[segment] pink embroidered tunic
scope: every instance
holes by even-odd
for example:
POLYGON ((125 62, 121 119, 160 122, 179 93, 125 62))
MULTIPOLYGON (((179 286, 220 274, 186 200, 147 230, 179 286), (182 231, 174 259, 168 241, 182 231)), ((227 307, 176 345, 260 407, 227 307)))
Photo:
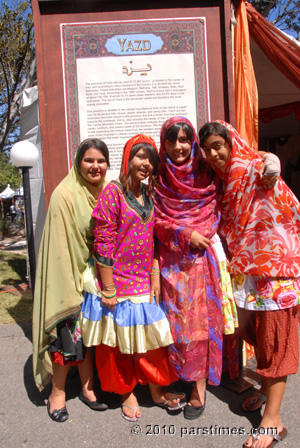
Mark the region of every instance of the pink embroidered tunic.
POLYGON ((148 198, 148 206, 145 210, 141 211, 133 195, 126 195, 122 190, 122 186, 113 180, 106 188, 102 195, 101 199, 94 210, 93 215, 96 221, 94 252, 98 261, 106 266, 113 266, 114 272, 114 280, 117 290, 117 298, 121 299, 145 296, 149 298, 150 288, 150 282, 149 275, 153 257, 154 246, 153 242, 154 222, 154 213, 150 198, 148 198))
MULTIPOLYGON (((94 257, 100 265, 113 268, 113 280, 116 287, 117 304, 113 312, 106 307, 101 305, 101 293, 90 291, 85 293, 81 311, 81 321, 84 344, 89 347, 103 344, 110 347, 118 347, 122 354, 145 353, 152 350, 167 346, 173 342, 168 321, 161 304, 157 305, 155 299, 150 304, 150 269, 152 265, 154 246, 154 210, 151 198, 147 196, 143 187, 143 195, 144 205, 140 205, 131 191, 125 193, 122 187, 117 181, 110 182, 102 193, 94 210, 95 228, 94 257)), ((103 284, 99 281, 100 290, 103 284)))

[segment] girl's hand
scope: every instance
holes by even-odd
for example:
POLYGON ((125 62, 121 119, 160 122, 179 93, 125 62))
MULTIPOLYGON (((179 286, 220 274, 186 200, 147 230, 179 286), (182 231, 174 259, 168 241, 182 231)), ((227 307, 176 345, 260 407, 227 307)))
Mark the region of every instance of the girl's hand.
POLYGON ((263 164, 259 171, 260 181, 261 184, 265 186, 269 189, 272 189, 275 185, 279 177, 275 175, 268 175, 263 173, 264 167, 264 165, 263 164))
POLYGON ((193 231, 191 235, 190 244, 191 247, 193 248, 202 250, 203 249, 207 249, 207 247, 212 245, 211 241, 207 238, 202 235, 198 232, 197 231, 193 231))
POLYGON ((265 186, 269 189, 272 189, 275 185, 281 173, 281 167, 280 160, 275 154, 271 153, 258 153, 263 156, 263 163, 259 170, 260 183, 265 186))
POLYGON ((159 304, 161 288, 160 281, 160 275, 150 275, 150 284, 151 282, 150 289, 150 303, 154 302, 153 301, 153 296, 155 296, 155 300, 157 305, 159 304))
POLYGON ((115 307, 117 303, 117 299, 116 296, 112 298, 106 298, 102 292, 101 302, 102 306, 104 306, 108 308, 112 311, 114 311, 115 307))

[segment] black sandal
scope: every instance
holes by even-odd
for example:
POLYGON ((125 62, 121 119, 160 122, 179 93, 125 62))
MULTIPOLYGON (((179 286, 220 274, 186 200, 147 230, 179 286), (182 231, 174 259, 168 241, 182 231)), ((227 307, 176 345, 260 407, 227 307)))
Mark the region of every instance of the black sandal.
POLYGON ((63 422, 67 420, 69 416, 68 412, 66 407, 62 408, 58 410, 53 410, 52 414, 51 412, 50 414, 50 406, 49 399, 47 403, 47 408, 48 414, 52 420, 53 420, 56 422, 63 422))

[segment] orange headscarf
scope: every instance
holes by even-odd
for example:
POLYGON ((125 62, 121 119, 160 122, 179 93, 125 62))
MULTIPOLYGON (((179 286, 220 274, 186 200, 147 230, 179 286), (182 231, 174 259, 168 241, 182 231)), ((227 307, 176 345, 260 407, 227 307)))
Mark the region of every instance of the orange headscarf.
POLYGON ((123 151, 122 163, 121 168, 121 174, 123 173, 126 177, 128 174, 128 168, 130 153, 133 146, 140 143, 148 143, 152 145, 158 153, 158 150, 156 146, 155 141, 149 136, 141 134, 137 134, 126 142, 123 151))

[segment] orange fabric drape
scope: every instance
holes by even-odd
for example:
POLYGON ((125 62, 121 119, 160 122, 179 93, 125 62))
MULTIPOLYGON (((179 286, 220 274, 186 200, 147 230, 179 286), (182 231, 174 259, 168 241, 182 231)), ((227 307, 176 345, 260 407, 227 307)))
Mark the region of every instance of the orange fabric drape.
POLYGON ((234 41, 235 63, 235 94, 236 116, 236 128, 239 133, 254 150, 258 150, 258 94, 256 80, 253 67, 250 49, 250 42, 246 6, 243 0, 238 7, 236 13, 236 20, 239 25, 235 28, 234 41))
POLYGON ((248 2, 246 9, 250 34, 251 36, 273 64, 292 82, 300 89, 300 47, 277 28, 268 21, 260 14, 256 11, 252 5, 248 2))

